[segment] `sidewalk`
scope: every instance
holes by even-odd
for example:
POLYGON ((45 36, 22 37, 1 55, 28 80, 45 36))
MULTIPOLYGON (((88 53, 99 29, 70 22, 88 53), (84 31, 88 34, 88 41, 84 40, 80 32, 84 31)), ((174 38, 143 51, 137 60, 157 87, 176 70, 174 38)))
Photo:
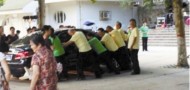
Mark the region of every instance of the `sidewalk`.
MULTIPOLYGON (((170 67, 177 64, 177 47, 149 47, 149 51, 147 52, 142 52, 142 50, 139 51, 139 60, 142 74, 138 75, 130 75, 130 72, 123 72, 119 75, 105 74, 102 79, 94 79, 94 77, 87 77, 87 80, 81 81, 71 80, 63 82, 60 82, 58 85, 59 90, 189 90, 189 69, 177 68, 170 67)), ((23 81, 13 80, 15 81, 11 81, 11 90, 28 90, 29 85, 29 81, 23 81)), ((187 51, 188 51, 190 51, 189 47, 187 51)), ((190 53, 188 52, 188 56, 190 53)))

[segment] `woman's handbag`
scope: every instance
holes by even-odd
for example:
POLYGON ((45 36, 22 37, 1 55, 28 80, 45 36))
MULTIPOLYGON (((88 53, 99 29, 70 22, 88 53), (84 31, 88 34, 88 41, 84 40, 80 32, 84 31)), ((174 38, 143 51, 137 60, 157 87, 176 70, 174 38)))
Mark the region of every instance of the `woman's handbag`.
POLYGON ((9 85, 9 84, 6 79, 4 71, 2 67, 1 66, 0 64, 0 90, 10 90, 9 85))

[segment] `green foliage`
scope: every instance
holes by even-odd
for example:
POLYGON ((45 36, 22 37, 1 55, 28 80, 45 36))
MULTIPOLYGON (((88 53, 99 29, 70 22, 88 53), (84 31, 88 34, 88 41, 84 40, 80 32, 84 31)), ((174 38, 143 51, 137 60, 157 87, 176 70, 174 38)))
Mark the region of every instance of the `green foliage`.
POLYGON ((134 2, 134 0, 121 0, 120 5, 123 7, 131 7, 132 6, 132 2, 134 2))
POLYGON ((0 6, 2 6, 4 4, 5 0, 0 0, 0 6))
POLYGON ((91 0, 92 3, 95 3, 97 1, 95 0, 91 0))

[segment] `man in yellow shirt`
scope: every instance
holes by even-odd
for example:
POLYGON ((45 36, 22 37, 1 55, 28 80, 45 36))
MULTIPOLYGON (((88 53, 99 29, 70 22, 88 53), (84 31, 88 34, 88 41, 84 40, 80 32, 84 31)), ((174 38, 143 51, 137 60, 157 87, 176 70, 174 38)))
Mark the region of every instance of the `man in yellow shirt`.
MULTIPOLYGON (((108 49, 108 53, 110 53, 108 55, 113 59, 114 59, 118 62, 119 62, 120 57, 119 59, 118 54, 118 49, 119 49, 117 45, 111 36, 107 33, 106 32, 103 28, 99 28, 98 30, 98 34, 101 38, 101 41, 104 46, 108 49)), ((121 66, 121 63, 118 63, 120 66, 121 66)))
POLYGON ((122 25, 121 22, 117 21, 115 27, 115 28, 120 34, 124 41, 126 45, 125 46, 125 52, 124 50, 124 46, 123 48, 123 52, 122 50, 123 54, 126 54, 124 55, 126 60, 127 60, 127 65, 129 65, 129 70, 131 67, 131 61, 129 57, 129 52, 127 47, 128 43, 128 35, 124 32, 125 31, 121 29, 122 25))
POLYGON ((94 71, 96 78, 101 78, 101 74, 99 65, 95 59, 94 54, 93 56, 93 51, 88 42, 84 34, 82 34, 84 33, 80 31, 76 31, 76 29, 70 29, 72 30, 68 30, 68 34, 72 36, 71 38, 68 42, 64 43, 64 46, 67 46, 73 43, 75 43, 75 44, 79 50, 79 60, 77 62, 77 66, 78 78, 79 80, 83 79, 81 80, 85 79, 85 77, 83 71, 83 65, 87 63, 83 63, 86 62, 92 63, 92 65, 91 65, 94 71))
POLYGON ((130 70, 131 69, 131 65, 129 64, 131 64, 129 58, 127 58, 126 45, 119 31, 115 29, 116 30, 113 30, 110 32, 109 33, 119 48, 117 55, 120 59, 118 60, 118 64, 119 62, 121 66, 120 65, 121 69, 122 70, 130 70))
POLYGON ((139 31, 137 27, 136 26, 136 20, 135 19, 131 19, 130 22, 130 26, 132 30, 130 36, 129 37, 128 48, 130 52, 131 58, 131 60, 133 64, 131 65, 133 65, 132 68, 133 70, 131 74, 133 75, 140 74, 140 70, 138 58, 139 44, 139 37, 140 39, 139 35, 139 31))

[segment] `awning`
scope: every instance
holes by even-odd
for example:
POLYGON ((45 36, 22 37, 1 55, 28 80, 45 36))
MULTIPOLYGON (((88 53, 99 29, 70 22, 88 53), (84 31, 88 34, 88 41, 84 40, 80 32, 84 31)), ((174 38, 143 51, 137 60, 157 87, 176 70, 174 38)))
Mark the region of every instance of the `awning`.
POLYGON ((6 0, 3 6, 0 7, 0 15, 12 14, 21 13, 35 13, 37 9, 38 5, 38 2, 33 0, 18 0, 20 1, 14 0, 6 0))

